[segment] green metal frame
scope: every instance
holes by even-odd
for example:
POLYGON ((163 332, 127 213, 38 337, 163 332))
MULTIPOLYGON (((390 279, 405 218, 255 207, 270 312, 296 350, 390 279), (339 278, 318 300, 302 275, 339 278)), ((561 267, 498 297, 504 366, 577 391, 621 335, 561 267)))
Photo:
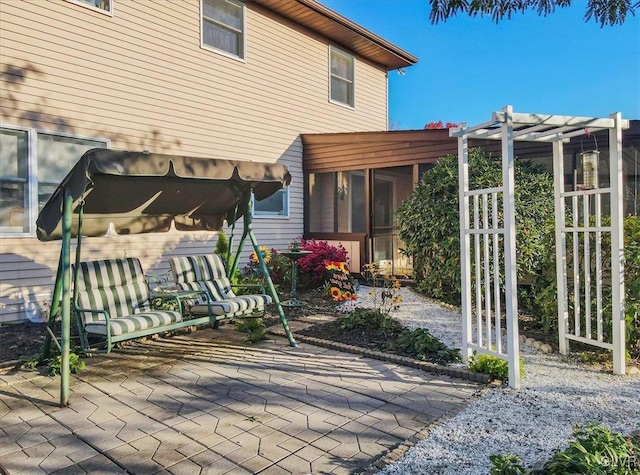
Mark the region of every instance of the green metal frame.
MULTIPOLYGON (((73 199, 69 192, 65 192, 63 204, 62 223, 62 246, 53 294, 47 335, 43 349, 42 358, 46 358, 50 351, 52 339, 59 346, 61 357, 61 369, 60 406, 68 406, 70 393, 70 370, 69 357, 71 344, 70 339, 70 328, 72 312, 72 301, 77 302, 77 271, 80 260, 81 246, 83 203, 80 204, 77 237, 75 274, 73 278, 73 297, 71 291, 71 248, 73 199), (59 344, 53 332, 53 327, 59 310, 61 318, 61 336, 59 344)), ((283 307, 281 303, 265 262, 259 250, 259 244, 253 231, 252 220, 252 192, 237 187, 236 191, 240 199, 233 216, 229 217, 235 225, 238 209, 243 209, 243 233, 238 245, 234 259, 227 268, 228 277, 233 276, 238 268, 240 256, 248 237, 258 258, 260 266, 266 281, 269 293, 273 299, 290 346, 296 348, 297 344, 290 330, 283 307)), ((181 328, 215 322, 219 320, 236 316, 235 314, 216 316, 210 314, 206 316, 189 319, 173 324, 117 336, 107 335, 107 351, 111 350, 113 343, 157 333, 181 328)), ((109 314, 103 310, 97 310, 105 313, 108 329, 109 314)), ((233 234, 229 241, 229 250, 231 250, 233 234)), ((88 341, 81 341, 82 346, 88 345, 88 341)), ((247 316, 245 311, 241 316, 247 316)))

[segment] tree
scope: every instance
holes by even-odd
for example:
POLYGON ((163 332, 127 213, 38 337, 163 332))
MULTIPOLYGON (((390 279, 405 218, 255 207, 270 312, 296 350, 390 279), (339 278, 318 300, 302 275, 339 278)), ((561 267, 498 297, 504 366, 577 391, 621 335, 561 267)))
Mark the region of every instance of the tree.
POLYGON ((447 122, 445 125, 441 120, 437 122, 431 122, 427 123, 424 127, 424 129, 430 130, 434 130, 445 129, 455 128, 459 126, 460 125, 452 122, 447 122))
MULTIPOLYGON (((519 12, 523 13, 529 9, 534 9, 540 15, 546 16, 554 12, 557 7, 563 8, 571 5, 571 0, 429 0, 431 7, 430 19, 433 24, 449 19, 459 13, 466 13, 474 17, 488 15, 497 23, 505 17, 509 19, 515 14, 519 12)), ((592 19, 599 23, 601 27, 607 25, 611 26, 624 23, 628 14, 635 16, 635 9, 640 9, 640 1, 626 0, 588 0, 585 16, 585 21, 592 19)))
MULTIPOLYGON (((419 289, 429 296, 455 304, 459 303, 461 286, 460 281, 459 197, 458 164, 457 157, 450 155, 440 159, 436 165, 424 174, 411 195, 401 204, 396 212, 399 236, 405 245, 404 252, 413 258, 413 269, 419 289)), ((517 259, 518 277, 522 280, 540 273, 549 249, 547 235, 553 236, 553 179, 541 166, 526 160, 516 160, 515 165, 515 182, 517 259)), ((499 186, 502 180, 502 162, 498 157, 493 158, 480 149, 474 148, 469 150, 470 189, 480 189, 499 186)))

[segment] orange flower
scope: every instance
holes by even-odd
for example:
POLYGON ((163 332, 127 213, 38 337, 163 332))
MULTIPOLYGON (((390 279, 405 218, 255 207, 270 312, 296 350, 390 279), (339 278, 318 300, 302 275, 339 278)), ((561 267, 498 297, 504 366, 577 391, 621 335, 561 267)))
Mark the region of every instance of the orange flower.
POLYGON ((339 289, 336 287, 331 287, 330 291, 332 296, 334 300, 338 300, 340 296, 340 289, 339 289))

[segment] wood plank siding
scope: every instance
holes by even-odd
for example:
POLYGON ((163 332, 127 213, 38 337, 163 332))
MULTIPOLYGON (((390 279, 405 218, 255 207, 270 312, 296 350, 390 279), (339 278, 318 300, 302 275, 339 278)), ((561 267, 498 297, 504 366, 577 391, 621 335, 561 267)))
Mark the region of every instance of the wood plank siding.
MULTIPOLYGON (((258 239, 268 247, 283 248, 292 239, 303 234, 303 182, 301 134, 386 130, 387 124, 387 70, 394 66, 355 55, 355 108, 342 107, 329 101, 328 49, 335 42, 320 29, 312 30, 256 2, 246 2, 246 55, 243 61, 200 47, 200 0, 165 0, 158 2, 114 0, 111 16, 66 0, 0 1, 0 121, 2 126, 108 140, 111 148, 226 159, 279 162, 289 166, 293 179, 289 192, 289 218, 255 218, 254 225, 258 239)), ((32 232, 28 236, 1 235, 0 322, 22 318, 21 301, 50 291, 57 265, 59 243, 39 243, 32 232)), ((168 256, 210 252, 217 239, 209 233, 182 234, 174 231, 164 234, 88 239, 82 244, 84 259, 131 256, 140 257, 146 270, 164 270, 168 256)), ((408 55, 401 60, 410 66, 416 59, 408 55)))

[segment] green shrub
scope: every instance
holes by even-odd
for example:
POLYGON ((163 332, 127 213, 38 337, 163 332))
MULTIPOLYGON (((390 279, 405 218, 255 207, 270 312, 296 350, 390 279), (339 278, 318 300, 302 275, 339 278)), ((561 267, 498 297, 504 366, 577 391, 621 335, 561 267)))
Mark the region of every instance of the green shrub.
POLYGON ((490 458, 493 466, 490 475, 527 475, 528 471, 522 464, 522 460, 519 456, 512 454, 507 455, 491 455, 490 458))
MULTIPOLYGON (((77 374, 84 370, 86 366, 85 362, 75 353, 71 352, 69 355, 69 362, 70 372, 73 374, 77 374)), ((62 363, 61 362, 61 355, 58 355, 48 360, 48 365, 49 374, 53 376, 60 375, 62 363)))
MULTIPOLYGON (((640 357, 640 217, 634 216, 624 218, 625 254, 625 303, 626 337, 627 349, 633 358, 640 357)), ((542 329, 547 332, 557 330, 557 292, 555 262, 555 244, 553 236, 547 236, 545 245, 550 249, 543 265, 543 269, 535 279, 529 293, 530 304, 526 308, 538 321, 542 329)), ((611 286, 606 284, 610 281, 610 266, 603 265, 603 328, 605 341, 611 338, 611 286)), ((610 259, 610 233, 603 233, 601 245, 604 263, 610 259)), ((569 268, 568 273, 568 288, 571 292, 573 288, 573 274, 569 268)), ((571 245, 567 245, 567 261, 570 265, 573 261, 571 245)), ((592 316, 596 311, 596 293, 592 290, 592 316)), ((595 269, 595 260, 590 267, 592 272, 591 281, 596 282, 595 269)), ((595 235, 591 232, 591 249, 595 249, 595 235)), ((592 317, 593 331, 596 331, 596 319, 592 317)), ((570 314, 573 314, 572 299, 570 299, 570 314)), ((603 225, 607 225, 610 221, 603 218, 603 225)))
MULTIPOLYGON (((439 160, 436 166, 424 174, 411 196, 401 204, 397 212, 398 232, 406 247, 406 253, 414 258, 413 266, 419 290, 429 296, 455 304, 459 303, 460 290, 459 190, 457 156, 447 156, 439 160)), ((544 257, 549 251, 545 237, 553 234, 553 222, 549 223, 548 219, 554 212, 552 177, 540 166, 525 160, 516 160, 515 165, 515 195, 517 219, 516 226, 518 248, 517 263, 519 280, 534 275, 540 271, 544 257)), ((480 149, 472 149, 469 153, 470 189, 500 186, 501 182, 501 161, 484 154, 480 149)))
POLYGON ((236 321, 236 329, 241 332, 247 334, 243 341, 246 343, 255 343, 267 338, 267 329, 262 319, 258 317, 246 317, 236 321))
POLYGON ((611 432, 601 424, 590 424, 583 428, 575 427, 573 433, 576 440, 571 442, 568 448, 555 454, 551 460, 545 464, 544 473, 550 475, 579 474, 622 474, 629 475, 640 474, 640 440, 631 438, 625 438, 620 434, 611 432))
MULTIPOLYGON (((38 365, 46 365, 48 374, 52 376, 60 375, 61 369, 61 355, 56 347, 46 358, 43 358, 41 354, 35 354, 30 357, 25 357, 21 358, 21 366, 28 370, 35 370, 38 365)), ((86 364, 79 355, 73 352, 69 352, 69 362, 70 372, 73 374, 77 374, 86 368, 86 364)))
MULTIPOLYGON (((575 441, 570 442, 568 448, 558 452, 547 462, 539 473, 546 475, 568 475, 572 474, 607 475, 640 475, 640 439, 631 437, 624 437, 620 434, 611 432, 599 423, 593 423, 582 428, 575 426, 573 433, 575 441)), ((493 467, 490 473, 494 475, 524 475, 531 473, 522 465, 520 457, 511 454, 507 455, 490 455, 493 467)))
POLYGON ((376 331, 388 336, 395 332, 398 332, 402 330, 400 323, 378 309, 355 308, 352 312, 340 318, 339 322, 342 329, 351 330, 358 328, 367 329, 375 332, 376 331))
MULTIPOLYGON (((469 370, 486 374, 504 383, 507 383, 509 379, 509 369, 507 361, 492 355, 482 353, 474 354, 469 360, 469 370)), ((524 363, 522 359, 520 361, 520 375, 524 377, 524 363)))
POLYGON ((422 328, 418 328, 413 331, 406 329, 393 341, 389 345, 392 350, 401 354, 418 359, 431 361, 441 364, 447 364, 457 362, 461 360, 459 349, 451 349, 431 334, 427 329, 422 328))
POLYGON ((228 240, 226 234, 223 230, 219 230, 217 235, 217 239, 216 246, 214 250, 214 254, 218 255, 222 260, 226 268, 228 268, 229 264, 227 261, 229 246, 228 240))

